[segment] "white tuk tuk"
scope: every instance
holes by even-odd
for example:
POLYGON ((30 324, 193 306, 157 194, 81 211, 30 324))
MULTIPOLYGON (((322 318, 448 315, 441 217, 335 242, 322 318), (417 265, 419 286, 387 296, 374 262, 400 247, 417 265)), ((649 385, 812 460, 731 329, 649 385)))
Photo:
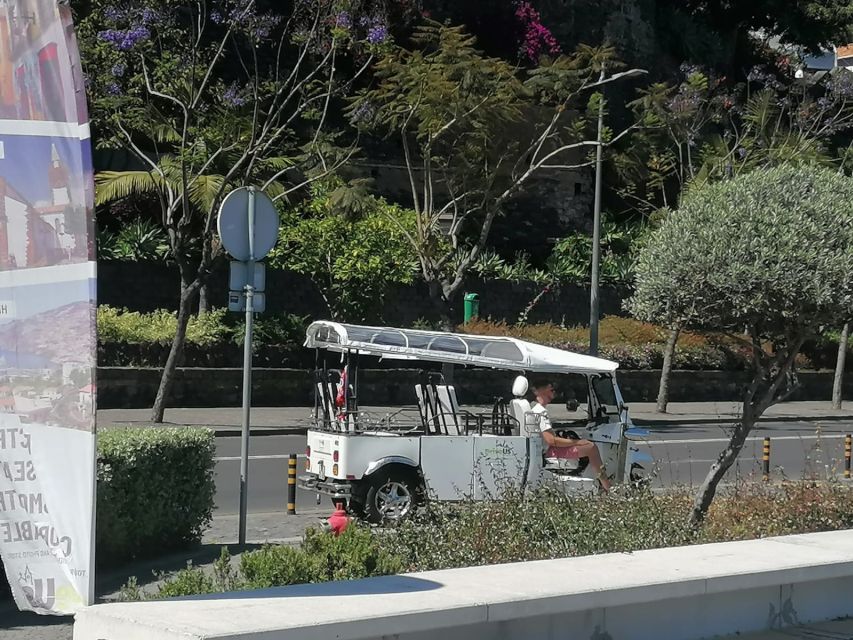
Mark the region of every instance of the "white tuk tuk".
MULTIPOLYGON (((632 426, 615 377, 617 363, 510 338, 364 326, 321 321, 309 325, 305 346, 316 350, 314 426, 308 430, 305 472, 297 479, 300 487, 348 504, 350 511, 376 523, 406 518, 419 500, 491 499, 509 487, 522 490, 538 488, 545 482, 555 482, 569 491, 596 491, 598 484, 582 460, 547 459, 537 417, 527 399, 527 374, 572 374, 585 386, 586 411, 567 425, 551 417, 555 430, 572 429, 569 435, 595 441, 613 483, 638 481, 652 459, 638 449, 634 441, 647 433, 632 426), (428 363, 432 371, 423 371, 410 393, 412 408, 377 410, 365 409, 359 398, 359 360, 366 356, 428 363), (498 396, 490 409, 472 411, 460 408, 456 389, 436 368, 435 363, 499 370, 517 376, 495 395, 514 396, 507 401, 498 396), (329 355, 334 355, 333 367, 328 366, 329 355)), ((576 402, 567 404, 569 411, 578 407, 576 402)))

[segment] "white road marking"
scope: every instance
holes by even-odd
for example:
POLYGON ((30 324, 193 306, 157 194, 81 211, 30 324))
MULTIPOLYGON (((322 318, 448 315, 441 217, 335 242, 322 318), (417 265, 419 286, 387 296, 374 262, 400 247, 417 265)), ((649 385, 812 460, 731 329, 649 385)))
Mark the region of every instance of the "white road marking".
MULTIPOLYGON (((667 460, 661 461, 667 464, 683 464, 702 463, 706 464, 716 462, 716 459, 684 459, 682 460, 667 460)), ((759 459, 755 457, 746 457, 744 458, 738 458, 738 461, 741 462, 758 461, 759 459)))
MULTIPOLYGON (((721 443, 729 443, 729 438, 705 438, 703 439, 684 439, 662 440, 649 439, 644 441, 636 440, 635 442, 639 444, 652 445, 698 444, 721 443)), ((818 440, 818 435, 800 435, 796 436, 770 436, 771 442, 795 440, 818 440)), ((819 436, 821 440, 827 440, 842 439, 846 436, 842 434, 828 434, 819 436)), ((746 440, 747 443, 752 442, 762 442, 765 436, 754 436, 746 440)))
MULTIPOLYGON (((268 455, 250 455, 248 460, 272 460, 289 459, 289 454, 272 454, 268 455)), ((240 456, 219 456, 214 458, 214 462, 238 461, 242 460, 240 456)), ((304 459, 306 455, 302 454, 298 454, 296 459, 304 459)))

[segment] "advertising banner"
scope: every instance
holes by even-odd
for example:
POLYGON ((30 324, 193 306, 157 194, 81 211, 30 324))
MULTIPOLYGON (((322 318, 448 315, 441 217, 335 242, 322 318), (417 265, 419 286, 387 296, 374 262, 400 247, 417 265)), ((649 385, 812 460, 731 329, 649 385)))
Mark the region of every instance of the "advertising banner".
POLYGON ((44 614, 69 614, 92 602, 94 581, 95 445, 95 276, 92 161, 84 89, 69 8, 52 0, 0 0, 0 558, 18 607, 44 614))

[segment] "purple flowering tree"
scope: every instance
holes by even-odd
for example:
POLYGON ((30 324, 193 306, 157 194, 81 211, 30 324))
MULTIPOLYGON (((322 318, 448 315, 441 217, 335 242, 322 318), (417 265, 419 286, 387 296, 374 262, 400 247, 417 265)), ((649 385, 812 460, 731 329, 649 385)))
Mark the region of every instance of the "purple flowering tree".
MULTIPOLYGON (((843 72, 830 75, 813 82, 806 78, 795 82, 791 62, 782 56, 772 68, 755 67, 748 73, 746 82, 736 85, 692 65, 681 65, 682 80, 676 85, 656 84, 648 87, 634 104, 639 121, 643 124, 627 142, 624 150, 613 159, 626 184, 620 194, 638 210, 659 219, 665 216, 670 206, 676 207, 682 193, 699 188, 706 183, 729 179, 740 174, 788 163, 827 162, 833 158, 832 144, 837 135, 853 129, 853 74, 843 72)), ((669 380, 680 330, 690 318, 674 318, 666 345, 657 401, 657 411, 667 412, 669 380)))
POLYGON ((106 171, 95 177, 99 204, 152 193, 160 208, 160 221, 169 238, 170 256, 180 271, 178 327, 162 376, 151 419, 162 421, 176 366, 180 363, 189 317, 222 250, 215 234, 215 217, 224 196, 236 186, 259 185, 275 200, 284 199, 335 170, 353 154, 355 139, 347 141, 329 127, 329 112, 387 43, 388 34, 378 16, 362 29, 352 17, 363 13, 362 3, 339 0, 298 0, 276 13, 262 10, 255 0, 170 0, 130 2, 112 0, 81 21, 80 38, 89 81, 90 99, 101 146, 125 149, 134 157, 139 168, 129 171, 106 171), (346 78, 335 70, 347 67, 346 78))
POLYGON ((352 121, 367 130, 399 142, 416 218, 416 231, 403 230, 418 260, 422 276, 446 327, 452 326, 452 301, 487 243, 493 223, 506 204, 538 173, 578 168, 592 164, 588 153, 597 145, 586 117, 583 100, 603 84, 598 74, 605 61, 611 69, 613 50, 587 48, 529 71, 521 71, 503 60, 487 57, 475 48, 475 39, 460 28, 428 22, 413 31, 414 48, 392 47, 376 66, 374 86, 362 92, 348 112, 352 121))

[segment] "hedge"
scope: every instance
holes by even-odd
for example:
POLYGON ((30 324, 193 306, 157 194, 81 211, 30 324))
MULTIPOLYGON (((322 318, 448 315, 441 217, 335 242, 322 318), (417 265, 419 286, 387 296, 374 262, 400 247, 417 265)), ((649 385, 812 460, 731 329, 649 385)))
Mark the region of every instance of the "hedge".
MULTIPOLYGON (((175 313, 163 310, 143 314, 101 305, 98 310, 99 362, 101 366, 161 367, 165 364, 176 327, 175 313)), ((191 318, 181 365, 196 367, 238 367, 242 365, 243 318, 220 309, 191 318)), ((600 323, 600 356, 620 363, 621 369, 644 370, 661 368, 668 331, 662 327, 628 318, 607 316, 600 323)), ((255 365, 265 367, 308 368, 313 366, 314 354, 302 347, 309 318, 287 314, 260 315, 255 324, 255 365)), ((722 335, 684 331, 680 336, 675 357, 675 368, 683 370, 742 370, 751 367, 751 355, 745 344, 722 335)), ((466 325, 457 327, 457 331, 488 335, 506 335, 580 353, 589 352, 588 327, 566 327, 552 323, 516 324, 476 320, 466 325)), ((798 364, 799 368, 834 368, 838 342, 837 334, 829 334, 804 346, 798 364)), ((434 328, 419 322, 418 328, 434 328)), ((853 368, 853 357, 847 363, 853 368)))
POLYGON ((214 502, 214 435, 212 430, 195 428, 117 428, 104 431, 98 434, 97 559, 98 563, 122 561, 160 554, 165 551, 182 548, 200 542, 203 531, 210 524, 214 502))

